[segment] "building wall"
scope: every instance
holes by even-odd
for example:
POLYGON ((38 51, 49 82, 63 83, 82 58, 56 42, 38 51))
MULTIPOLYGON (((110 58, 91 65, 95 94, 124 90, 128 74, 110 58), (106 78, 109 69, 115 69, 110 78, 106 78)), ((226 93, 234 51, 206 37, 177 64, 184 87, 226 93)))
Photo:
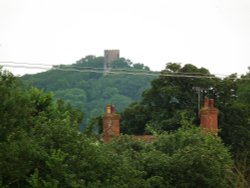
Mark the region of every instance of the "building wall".
POLYGON ((119 59, 119 55, 120 57, 119 52, 120 54, 119 50, 104 50, 104 54, 105 62, 109 63, 109 64, 118 59, 119 59))

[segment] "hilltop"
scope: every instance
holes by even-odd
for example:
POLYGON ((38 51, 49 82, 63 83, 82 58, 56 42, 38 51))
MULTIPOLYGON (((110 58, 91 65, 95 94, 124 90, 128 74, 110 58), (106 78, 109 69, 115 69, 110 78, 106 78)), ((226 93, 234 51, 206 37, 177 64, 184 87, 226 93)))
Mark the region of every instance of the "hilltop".
POLYGON ((87 121, 91 118, 101 114, 106 104, 111 103, 115 104, 118 111, 122 111, 132 102, 139 100, 143 91, 149 87, 151 81, 157 76, 146 76, 142 73, 152 73, 148 67, 138 63, 134 63, 127 59, 123 58, 119 58, 110 64, 110 68, 109 72, 105 74, 104 67, 105 60, 103 56, 98 57, 90 55, 77 61, 71 65, 63 65, 55 66, 49 71, 31 75, 25 75, 21 78, 27 83, 42 89, 47 92, 52 91, 57 99, 62 99, 68 102, 75 107, 79 108, 85 115, 85 121, 87 121))

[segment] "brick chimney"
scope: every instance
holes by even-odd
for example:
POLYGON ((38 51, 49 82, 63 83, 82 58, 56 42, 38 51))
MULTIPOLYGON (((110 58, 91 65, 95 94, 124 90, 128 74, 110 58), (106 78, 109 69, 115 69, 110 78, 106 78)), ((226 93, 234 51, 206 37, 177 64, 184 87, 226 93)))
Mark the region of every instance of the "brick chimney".
POLYGON ((103 141, 106 142, 110 141, 112 138, 117 137, 120 135, 120 115, 117 114, 114 106, 109 104, 106 107, 106 111, 103 117, 103 141))
POLYGON ((214 100, 207 97, 205 97, 204 102, 204 107, 201 109, 200 114, 200 120, 201 128, 207 133, 212 133, 216 135, 218 134, 218 109, 214 107, 214 100))

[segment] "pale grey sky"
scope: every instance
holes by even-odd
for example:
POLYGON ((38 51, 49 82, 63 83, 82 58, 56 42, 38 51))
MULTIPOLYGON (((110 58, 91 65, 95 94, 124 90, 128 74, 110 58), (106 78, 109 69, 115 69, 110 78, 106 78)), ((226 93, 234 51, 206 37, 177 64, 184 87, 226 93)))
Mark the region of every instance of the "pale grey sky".
MULTIPOLYGON (((87 55, 102 56, 104 49, 119 49, 121 56, 129 59, 135 63, 143 63, 153 70, 163 70, 167 62, 191 63, 196 66, 208 68, 212 73, 217 74, 245 73, 250 65, 250 0, 0 0, 0 62, 6 61, 23 62, 38 64, 71 64, 87 55)), ((19 69, 10 69, 16 74, 22 74, 37 71, 32 69, 19 69)))

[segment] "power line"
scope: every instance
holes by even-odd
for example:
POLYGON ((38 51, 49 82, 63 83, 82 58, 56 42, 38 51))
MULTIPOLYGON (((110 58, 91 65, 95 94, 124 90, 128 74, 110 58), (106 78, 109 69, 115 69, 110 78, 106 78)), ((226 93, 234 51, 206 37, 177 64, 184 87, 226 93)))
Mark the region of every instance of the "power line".
MULTIPOLYGON (((57 66, 53 66, 40 64, 26 63, 19 63, 8 61, 4 61, 4 62, 2 66, 6 67, 19 68, 35 69, 46 70, 56 70, 68 72, 86 72, 101 73, 105 72, 103 68, 84 67, 72 66, 68 65, 62 66, 61 65, 57 66)), ((126 74, 130 75, 151 76, 162 76, 169 77, 190 78, 200 78, 213 79, 224 78, 230 75, 220 76, 216 77, 215 75, 204 74, 194 73, 180 73, 182 72, 174 73, 164 73, 164 71, 160 72, 146 71, 141 71, 125 69, 111 69, 108 74, 126 74)), ((250 80, 250 78, 242 78, 240 79, 246 80, 250 80)), ((235 78, 230 78, 230 77, 226 79, 230 79, 235 80, 235 78)), ((1 64, 3 61, 0 61, 1 64)))
MULTIPOLYGON (((15 65, 21 66, 25 65, 38 66, 43 66, 52 68, 64 68, 62 69, 68 68, 85 69, 97 70, 104 71, 104 68, 88 67, 77 66, 77 64, 67 65, 62 65, 64 64, 59 65, 45 64, 39 64, 23 62, 5 61, 0 61, 0 63, 4 64, 6 66, 10 64, 15 65)), ((160 74, 161 73, 162 75, 165 70, 161 71, 152 71, 136 69, 122 69, 112 68, 112 70, 118 71, 135 72, 152 73, 152 72, 160 74)), ((186 75, 192 75, 207 76, 211 76, 211 74, 207 74, 194 72, 167 72, 167 74, 172 74, 177 75, 175 74, 186 75)), ((226 77, 230 75, 220 74, 213 74, 213 75, 222 77, 226 77)))
POLYGON ((21 62, 7 61, 0 61, 0 64, 5 64, 9 65, 7 64, 20 65, 24 65, 39 66, 51 67, 54 65, 48 64, 38 64, 25 62, 21 62))
MULTIPOLYGON (((196 75, 176 74, 171 74, 173 73, 168 74, 164 73, 154 72, 146 73, 148 72, 137 72, 126 70, 126 72, 119 71, 111 69, 111 71, 109 71, 109 74, 125 74, 132 75, 151 76, 160 76, 173 77, 177 77, 182 78, 180 77, 189 78, 218 78, 212 75, 208 76, 196 75)), ((5 67, 22 68, 34 69, 49 70, 58 70, 68 72, 86 72, 99 73, 103 73, 104 69, 97 70, 93 68, 83 69, 85 68, 80 69, 72 68, 74 69, 64 68, 60 68, 56 67, 48 68, 37 66, 33 66, 15 65, 4 65, 5 67)))
POLYGON ((34 69, 49 70, 51 69, 48 67, 49 68, 36 66, 31 66, 17 65, 2 65, 3 67, 18 68, 34 69))
MULTIPOLYGON (((201 75, 194 75, 178 74, 168 73, 152 72, 149 73, 145 72, 136 72, 130 71, 124 72, 118 71, 114 69, 111 69, 109 72, 109 74, 125 74, 139 76, 137 75, 144 76, 161 76, 168 77, 185 78, 195 78, 218 79, 218 77, 216 77, 213 75, 209 75, 205 76, 201 75)), ((53 69, 62 71, 66 71, 73 72, 71 71, 84 72, 102 73, 103 73, 104 69, 99 70, 91 69, 83 70, 85 69, 68 69, 52 68, 53 69)), ((235 78, 231 78, 229 79, 233 79, 235 78)))
MULTIPOLYGON (((34 66, 38 66, 37 68, 40 69, 44 69, 43 67, 41 68, 40 66, 44 66, 50 68, 59 70, 64 69, 69 69, 67 68, 73 69, 71 68, 75 69, 80 70, 78 69, 89 70, 95 70, 103 72, 105 70, 104 68, 88 67, 83 66, 85 67, 78 66, 73 64, 74 65, 50 65, 38 64, 22 62, 16 63, 18 62, 8 61, 0 61, 0 64, 3 64, 3 66, 10 67, 15 67, 16 64, 17 68, 25 68, 25 67, 29 68, 33 67, 35 68, 34 66), (28 66, 28 67, 26 66, 27 64, 28 66)), ((122 69, 112 68, 112 70, 118 71, 131 72, 136 72, 151 73, 154 71, 140 70, 126 69, 122 69)), ((153 72, 155 73, 159 73, 161 72, 155 71, 153 72)))
MULTIPOLYGON (((144 73, 152 73, 152 72, 156 74, 163 74, 164 70, 162 71, 155 71, 141 70, 137 69, 139 70, 133 69, 121 69, 113 68, 110 70, 119 71, 129 72, 144 73)), ((194 72, 166 72, 169 76, 170 74, 177 75, 190 75, 207 76, 211 76, 211 74, 206 74, 194 72)), ((84 69, 88 69, 104 71, 106 69, 102 68, 88 67, 83 67, 71 65, 65 65, 61 68, 69 68, 84 69)), ((214 74, 216 75, 225 77, 229 75, 218 74, 214 74)), ((59 67, 60 69, 60 65, 58 66, 53 66, 55 67, 59 67)))

